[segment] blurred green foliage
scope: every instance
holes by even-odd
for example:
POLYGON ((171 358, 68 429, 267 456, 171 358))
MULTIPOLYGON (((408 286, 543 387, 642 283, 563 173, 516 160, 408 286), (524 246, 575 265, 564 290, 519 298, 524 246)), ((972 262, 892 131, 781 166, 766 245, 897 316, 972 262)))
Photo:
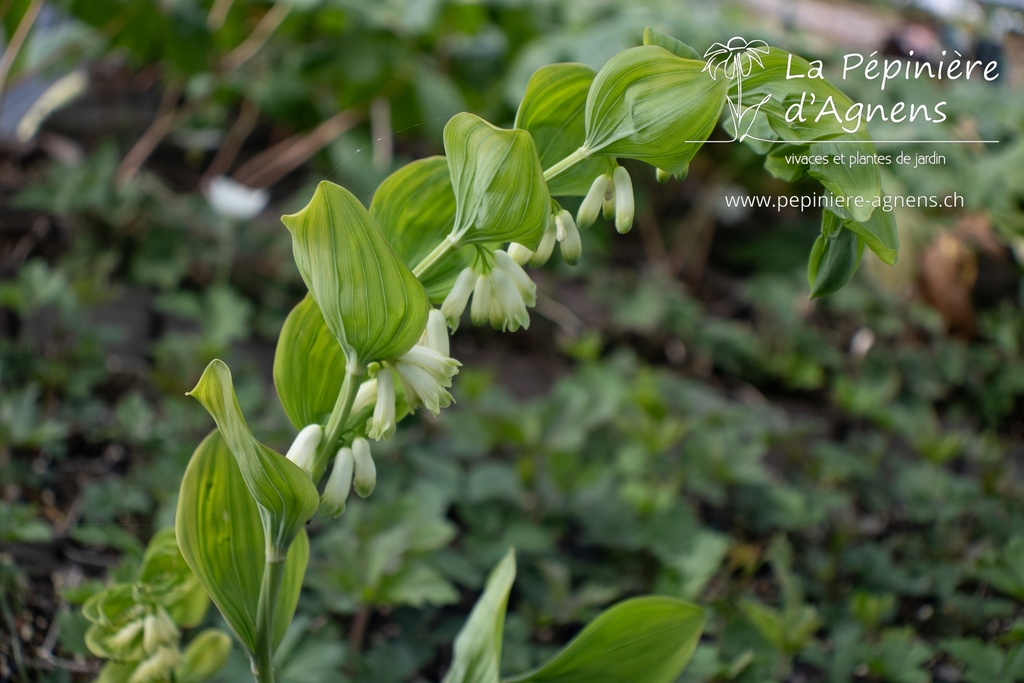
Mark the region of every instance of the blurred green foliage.
MULTIPOLYGON (((707 630, 682 681, 1024 681, 1024 492, 1019 475, 1024 411, 1024 320, 1019 267, 1010 258, 1011 286, 979 305, 972 335, 951 335, 941 314, 906 293, 918 277, 911 248, 895 281, 863 273, 838 294, 809 304, 802 266, 818 228, 810 217, 717 214, 715 199, 727 191, 772 192, 777 188, 748 149, 704 149, 684 184, 637 183, 638 228, 626 241, 587 231, 583 265, 552 265, 540 275, 543 316, 528 334, 504 339, 484 331, 460 331, 453 354, 473 361, 454 383, 457 407, 438 419, 419 419, 380 452, 380 483, 371 504, 353 503, 340 522, 312 525, 311 582, 278 654, 282 681, 437 681, 451 660, 448 649, 492 566, 514 545, 520 568, 506 623, 503 671, 519 674, 539 665, 610 601, 654 591, 707 605, 707 630), (698 254, 718 219, 703 279, 679 252, 698 254)), ((150 536, 171 521, 180 474, 207 421, 184 397, 210 356, 224 357, 237 369, 239 399, 255 430, 284 445, 293 435, 269 384, 272 342, 301 289, 277 215, 297 210, 310 185, 325 175, 356 189, 363 199, 399 162, 441 151, 441 127, 463 108, 508 125, 531 73, 551 61, 578 61, 596 68, 652 25, 699 47, 740 32, 772 32, 734 9, 657 0, 631 8, 618 1, 508 0, 476 3, 439 0, 236 2, 53 2, 76 21, 21 53, 8 80, 62 72, 83 59, 154 74, 160 90, 178 90, 176 124, 150 165, 121 183, 118 168, 142 129, 102 128, 76 161, 26 159, 25 178, 3 197, 4 209, 50 220, 52 233, 18 261, 2 260, 0 335, 0 610, 8 636, 0 640, 0 664, 32 681, 86 680, 83 618, 59 605, 81 605, 109 582, 131 582, 150 536), (241 158, 348 109, 362 121, 273 189, 273 208, 245 224, 218 214, 196 187, 245 106, 259 115, 241 158), (54 620, 53 661, 35 657, 54 620), (395 153, 390 159, 370 149, 380 136, 395 153), (281 19, 261 43, 258 26, 281 19)), ((960 193, 1011 247, 1021 234, 1022 95, 1019 89, 953 85, 945 91, 952 130, 972 123, 979 137, 1005 140, 995 148, 957 147, 946 166, 890 171, 890 193, 960 193)), ((899 216, 918 246, 957 224, 961 213, 916 210, 899 216)), ((932 101, 937 94, 897 80, 885 98, 932 101)), ((242 680, 249 667, 237 651, 218 681, 242 680)), ((2 20, 8 41, 30 2, 18 0, 2 20)), ((848 95, 878 100, 850 81, 848 95)))

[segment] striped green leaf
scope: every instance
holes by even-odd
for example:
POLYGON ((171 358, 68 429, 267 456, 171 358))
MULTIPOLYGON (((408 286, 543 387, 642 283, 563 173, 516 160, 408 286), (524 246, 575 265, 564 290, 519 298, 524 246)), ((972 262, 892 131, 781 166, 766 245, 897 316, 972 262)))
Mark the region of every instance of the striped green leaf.
POLYGON ((256 440, 247 427, 236 398, 229 369, 221 360, 213 360, 207 367, 195 388, 189 394, 198 400, 212 416, 236 461, 246 487, 259 508, 266 532, 266 553, 268 557, 283 556, 295 537, 319 507, 319 496, 316 487, 305 472, 286 458, 256 440))
POLYGON ((673 598, 657 596, 646 596, 623 601, 602 613, 592 621, 560 652, 549 662, 535 671, 505 680, 505 683, 653 683, 671 683, 676 680, 691 658, 701 635, 705 618, 700 608, 673 598))
POLYGON ((598 73, 589 92, 585 111, 586 135, 584 146, 591 154, 640 159, 674 175, 686 172, 691 159, 713 130, 725 104, 728 87, 726 79, 713 79, 704 71, 703 61, 682 58, 657 45, 647 45, 619 52, 598 73))
MULTIPOLYGON (((447 160, 439 155, 415 161, 403 167, 384 180, 374 194, 369 211, 388 241, 409 268, 414 269, 451 232, 455 222, 456 202, 448 170, 447 160)), ((459 272, 470 264, 471 250, 450 253, 446 258, 429 268, 420 278, 431 301, 439 304, 450 291, 459 272)))
POLYGON ((841 220, 831 211, 823 211, 822 232, 817 238, 812 248, 808 264, 808 280, 813 298, 827 295, 839 290, 850 280, 858 268, 864 248, 864 242, 856 233, 843 227, 841 220))
MULTIPOLYGON (((220 432, 215 430, 201 442, 191 459, 181 484, 176 519, 176 533, 181 553, 244 647, 251 655, 256 649, 257 610, 264 563, 264 541, 260 510, 250 494, 246 480, 220 432)), ((288 552, 275 614, 274 644, 279 643, 295 611, 309 555, 309 544, 304 530, 299 530, 288 552)))
MULTIPOLYGON (((531 76, 516 116, 515 127, 529 132, 534 139, 543 169, 548 168, 575 152, 583 143, 586 135, 585 114, 587 95, 597 73, 590 67, 576 63, 562 63, 541 67, 531 76)), ((585 196, 596 176, 612 173, 615 165, 613 159, 606 157, 594 157, 548 179, 549 193, 558 196, 585 196)))
POLYGON ((340 342, 349 363, 359 373, 371 362, 394 359, 406 353, 417 341, 425 328, 429 304, 424 288, 389 244, 368 212, 350 192, 335 184, 323 180, 319 185, 310 203, 299 212, 281 218, 293 237, 293 252, 300 274, 321 311, 328 327, 340 342))
POLYGON ((527 131, 500 129, 474 115, 464 112, 454 116, 445 127, 443 137, 456 204, 454 224, 450 239, 458 245, 513 241, 535 250, 547 225, 550 212, 550 198, 533 139, 527 131))
POLYGON ((327 326, 316 302, 308 294, 293 309, 286 319, 279 337, 274 359, 273 376, 279 399, 292 424, 299 430, 310 424, 325 424, 340 392, 345 375, 346 359, 337 339, 327 326))

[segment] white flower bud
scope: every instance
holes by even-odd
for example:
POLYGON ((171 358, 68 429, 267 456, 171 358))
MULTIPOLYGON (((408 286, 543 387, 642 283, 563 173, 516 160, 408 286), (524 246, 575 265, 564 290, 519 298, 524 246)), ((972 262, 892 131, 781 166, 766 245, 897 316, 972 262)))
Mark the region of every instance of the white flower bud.
POLYGON ((482 274, 477 276, 473 294, 470 312, 472 322, 476 325, 481 326, 489 320, 492 303, 491 302, 491 282, 488 276, 482 274))
POLYGON ((144 619, 140 618, 125 625, 107 639, 107 648, 115 652, 127 650, 129 648, 134 648, 138 646, 138 638, 143 634, 144 626, 144 619))
POLYGON ((672 177, 670 173, 659 168, 656 168, 656 179, 658 183, 665 183, 669 181, 672 177))
POLYGON ((352 451, 354 462, 354 472, 353 485, 356 492, 361 498, 365 498, 372 494, 376 484, 376 469, 367 440, 357 436, 352 445, 352 451))
POLYGON ((511 257, 520 265, 523 266, 529 263, 534 256, 534 252, 521 244, 513 242, 509 245, 508 252, 511 257))
POLYGON ((444 315, 438 310, 432 308, 428 315, 427 325, 421 343, 425 346, 435 350, 444 357, 450 356, 450 342, 447 324, 444 315))
POLYGON ((624 167, 619 166, 614 170, 615 218, 615 228, 621 234, 625 234, 631 229, 634 216, 634 196, 630 176, 624 167))
POLYGON ((615 183, 614 174, 606 189, 604 200, 602 204, 602 213, 605 220, 613 220, 615 216, 615 183))
POLYGON ((560 250, 564 260, 570 265, 576 265, 579 261, 582 255, 582 244, 580 234, 576 224, 569 212, 563 209, 559 213, 555 219, 560 223, 559 228, 562 235, 560 242, 560 250))
POLYGON ((551 216, 542 238, 534 255, 529 261, 529 265, 536 268, 544 265, 549 259, 553 251, 557 238, 556 234, 557 228, 555 223, 554 216, 551 216))
POLYGON ((594 179, 590 189, 581 204, 577 216, 576 221, 580 229, 586 229, 595 223, 602 208, 611 180, 610 176, 603 174, 594 179))
POLYGON ((449 326, 453 332, 458 328, 459 322, 468 302, 476 281, 477 274, 470 266, 461 271, 454 284, 452 289, 447 296, 441 306, 441 312, 447 320, 449 326))
POLYGON ((338 451, 334 461, 331 473, 325 486, 324 492, 321 496, 320 507, 320 513, 335 518, 341 515, 345 510, 346 502, 352 486, 354 466, 353 448, 345 447, 338 451))
POLYGON ((351 417, 357 415, 363 410, 371 406, 375 405, 377 398, 377 382, 375 378, 362 382, 359 387, 350 412, 351 417))
POLYGON ((389 368, 381 367, 376 376, 377 384, 377 398, 373 414, 368 423, 367 433, 370 438, 377 440, 390 438, 394 434, 396 427, 396 417, 395 392, 392 374, 389 368))
POLYGON ((287 452, 286 456, 289 460, 297 465, 312 477, 314 466, 316 450, 322 438, 322 428, 317 424, 311 424, 302 429, 298 434, 287 452))

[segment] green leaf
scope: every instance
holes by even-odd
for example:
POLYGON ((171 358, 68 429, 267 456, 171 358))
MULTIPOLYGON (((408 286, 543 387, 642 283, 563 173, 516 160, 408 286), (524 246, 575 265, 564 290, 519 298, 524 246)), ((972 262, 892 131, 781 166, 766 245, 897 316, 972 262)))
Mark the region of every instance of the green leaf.
POLYGON ((442 683, 497 683, 500 679, 500 663, 504 622, 509 594, 516 575, 515 551, 511 549, 491 572, 484 591, 474 607, 466 623, 455 640, 452 666, 442 683))
POLYGON ((212 416, 236 460, 247 488, 259 508, 261 518, 268 535, 266 549, 268 558, 284 554, 295 537, 319 507, 319 495, 315 486, 305 472, 286 458, 256 440, 247 427, 236 398, 229 369, 222 361, 214 359, 207 367, 195 388, 189 394, 197 399, 212 416))
POLYGON ((880 197, 872 204, 878 204, 866 221, 853 218, 852 211, 836 205, 834 201, 829 201, 832 211, 841 218, 844 227, 857 234, 872 251, 884 262, 890 265, 894 265, 898 257, 898 232, 893 212, 884 210, 880 197))
MULTIPOLYGON (((785 168, 784 179, 794 179, 806 172, 835 194, 852 198, 863 197, 860 201, 851 200, 850 213, 855 220, 866 221, 871 217, 873 203, 881 193, 880 167, 874 163, 833 163, 832 158, 838 154, 861 157, 874 155, 876 151, 863 121, 846 119, 855 103, 827 79, 815 77, 809 61, 772 46, 767 55, 760 56, 763 67, 755 65, 750 74, 742 78, 742 103, 746 108, 756 104, 756 117, 766 119, 772 134, 764 126, 754 125, 751 135, 780 143, 769 152, 769 160, 789 154, 820 156, 825 163, 802 164, 802 171, 776 159, 765 165, 776 175, 785 168), (795 149, 789 146, 803 142, 815 142, 795 149)), ((729 95, 735 101, 741 94, 734 82, 729 95)), ((764 145, 763 140, 747 139, 760 150, 764 145)))
POLYGON ((647 45, 626 50, 613 57, 598 73, 588 95, 585 117, 587 133, 584 145, 587 153, 639 159, 673 175, 685 172, 691 159, 713 130, 725 104, 728 85, 725 79, 714 80, 703 71, 704 62, 681 58, 659 46, 647 45))
MULTIPOLYGON (((256 650, 257 611, 259 594, 265 560, 263 533, 259 509, 249 492, 248 486, 220 431, 214 431, 203 440, 193 455, 182 481, 176 517, 176 535, 183 556, 249 654, 256 650)), ((299 530, 288 552, 275 614, 274 643, 279 643, 295 611, 309 555, 309 544, 304 530, 299 530)))
MULTIPOLYGON (((404 166, 384 180, 374 193, 369 211, 388 241, 409 268, 414 269, 452 230, 455 220, 456 202, 448 170, 448 162, 444 157, 436 156, 418 160, 404 166)), ((420 278, 431 301, 441 303, 450 290, 459 272, 470 264, 471 251, 464 250, 451 254, 427 270, 420 278)))
POLYGON ((650 27, 646 27, 644 31, 643 40, 643 45, 655 45, 665 49, 679 57, 697 60, 701 59, 700 55, 694 48, 671 36, 655 31, 650 27))
POLYGON ((429 304, 424 288, 391 247, 367 211, 351 193, 337 185, 323 180, 319 185, 310 203, 297 213, 281 218, 292 234, 294 255, 300 274, 321 310, 328 326, 342 345, 349 363, 360 372, 371 362, 395 359, 407 352, 417 342, 425 327, 429 304))
POLYGON ((844 228, 839 218, 832 211, 824 210, 822 232, 815 241, 808 264, 808 280, 811 290, 811 299, 836 292, 846 284, 857 270, 863 253, 864 243, 857 234, 844 228))
MULTIPOLYGON (((534 139, 543 169, 548 168, 574 153, 583 143, 586 135, 585 116, 587 96, 597 72, 587 66, 576 63, 561 63, 541 67, 531 76, 516 116, 515 127, 529 132, 534 139)), ((614 160, 606 157, 594 157, 548 179, 549 193, 559 196, 582 196, 587 194, 594 179, 601 174, 610 174, 614 169, 614 160)))
POLYGON ((464 112, 453 117, 445 127, 443 137, 456 204, 454 227, 449 238, 457 245, 492 242, 517 242, 531 249, 536 249, 547 225, 550 211, 550 198, 533 139, 527 131, 500 129, 474 115, 464 112))
POLYGON ((279 399, 292 424, 299 430, 310 424, 325 424, 339 395, 345 376, 346 359, 338 340, 328 328, 321 312, 313 298, 307 294, 293 309, 286 319, 279 337, 274 359, 273 376, 279 399))
POLYGON ((695 606, 669 597, 645 596, 624 601, 603 612, 586 626, 554 659, 535 671, 514 678, 506 679, 506 683, 636 683, 670 683, 676 680, 691 658, 699 640, 705 619, 703 611, 695 606))

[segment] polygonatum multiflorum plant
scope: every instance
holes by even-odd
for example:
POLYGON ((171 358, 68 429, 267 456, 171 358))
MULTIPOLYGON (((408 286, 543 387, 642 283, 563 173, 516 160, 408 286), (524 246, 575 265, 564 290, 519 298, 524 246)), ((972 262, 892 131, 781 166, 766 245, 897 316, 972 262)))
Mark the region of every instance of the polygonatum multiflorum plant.
MULTIPOLYGON (((339 517, 352 488, 364 499, 372 493, 377 476, 371 444, 393 436, 398 422, 421 408, 436 414, 452 402, 449 389, 461 364, 450 356, 449 331, 455 331, 468 306, 471 322, 511 331, 528 326, 537 291, 525 267, 543 265, 557 247, 570 265, 581 259, 581 233, 604 216, 622 234, 630 229, 634 213, 632 182, 621 158, 650 164, 661 180, 684 177, 691 160, 719 124, 731 138, 764 154, 768 171, 787 180, 810 174, 833 196, 862 197, 826 211, 807 268, 812 297, 840 288, 856 270, 865 245, 889 264, 895 261, 897 245, 891 214, 875 209, 882 194, 878 167, 814 164, 813 159, 840 152, 872 155, 875 149, 863 128, 849 134, 838 121, 806 111, 798 122, 787 121, 787 108, 810 88, 819 102, 852 103, 827 80, 786 78, 810 70, 807 61, 761 42, 736 38, 708 49, 703 59, 687 45, 648 29, 643 45, 618 53, 598 72, 580 64, 552 64, 532 76, 511 130, 498 127, 468 112, 453 116, 443 131, 444 155, 414 161, 384 180, 367 209, 345 188, 322 181, 306 207, 282 219, 293 241, 294 258, 309 293, 286 318, 275 353, 274 378, 280 401, 299 434, 285 455, 274 451, 251 434, 236 399, 228 366, 214 359, 190 394, 209 411, 217 427, 196 449, 181 485, 175 529, 180 552, 248 655, 256 681, 275 681, 272 657, 295 611, 310 552, 305 525, 315 515, 339 517), (575 216, 558 201, 566 197, 583 197, 575 216), (808 165, 792 163, 802 153, 808 165)), ((675 680, 693 652, 704 624, 701 609, 671 598, 650 596, 621 602, 596 618, 552 662, 514 681, 668 683, 675 680)), ((496 568, 454 647, 454 659, 444 683, 498 683, 503 616, 516 568, 512 551, 496 568)), ((132 675, 131 682, 172 679, 132 675)))

